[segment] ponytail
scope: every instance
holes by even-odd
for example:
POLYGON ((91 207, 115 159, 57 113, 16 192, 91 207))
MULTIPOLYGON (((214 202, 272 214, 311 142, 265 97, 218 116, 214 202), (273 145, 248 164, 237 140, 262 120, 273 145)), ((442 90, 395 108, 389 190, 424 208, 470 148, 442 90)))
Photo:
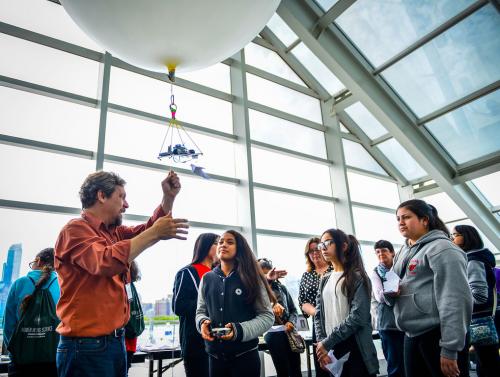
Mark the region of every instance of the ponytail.
POLYGON ((38 253, 36 256, 37 263, 42 266, 41 269, 42 273, 39 279, 35 284, 35 288, 32 294, 25 296, 20 305, 21 314, 25 313, 35 294, 48 280, 50 278, 52 271, 54 271, 54 248, 46 248, 38 253))

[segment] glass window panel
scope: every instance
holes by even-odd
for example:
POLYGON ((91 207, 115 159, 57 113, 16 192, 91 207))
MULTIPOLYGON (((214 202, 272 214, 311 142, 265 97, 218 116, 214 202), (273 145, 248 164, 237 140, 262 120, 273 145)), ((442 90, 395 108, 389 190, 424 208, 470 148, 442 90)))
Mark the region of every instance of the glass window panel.
POLYGON ((326 158, 326 150, 324 133, 289 121, 256 111, 249 109, 249 120, 252 140, 260 141, 266 143, 293 150, 303 153, 313 155, 322 158, 326 158))
POLYGON ((432 121, 425 126, 453 158, 459 164, 496 152, 500 150, 500 90, 496 91, 432 121))
POLYGON ((356 123, 371 140, 375 139, 383 135, 387 134, 387 130, 384 127, 369 111, 361 102, 357 102, 345 109, 347 113, 356 123))
POLYGON ((65 11, 63 7, 50 1, 30 0, 19 0, 15 1, 0 1, 0 20, 3 22, 68 42, 97 51, 104 51, 101 47, 84 33, 74 22, 65 11))
POLYGON ((389 139, 389 140, 377 145, 377 146, 382 152, 391 162, 404 176, 407 179, 411 181, 425 176, 427 174, 425 171, 395 139, 389 139))
POLYGON ((100 63, 41 45, 3 34, 0 34, 0 51, 4 51, 0 64, 0 74, 22 80, 74 93, 97 99, 99 70, 100 63))
POLYGON ((258 228, 301 233, 310 234, 319 234, 325 230, 336 226, 333 201, 330 202, 308 198, 260 189, 254 189, 255 199, 256 222, 258 228), (307 221, 297 221, 297 219, 307 219, 307 221))
POLYGON ((265 235, 258 235, 257 238, 259 254, 258 258, 267 258, 271 260, 274 266, 278 269, 287 269, 288 275, 279 281, 285 284, 299 311, 298 305, 299 287, 301 277, 306 270, 304 251, 307 239, 282 237, 265 235))
POLYGON ((319 100, 304 94, 285 87, 251 74, 246 73, 248 96, 249 100, 260 103, 265 105, 318 123, 322 123, 320 104, 319 100))
POLYGON ((352 5, 335 21, 371 62, 375 66, 380 65, 464 9, 471 4, 474 0, 451 0, 431 1, 409 0, 383 1, 359 0, 352 5))
POLYGON ((403 239, 398 230, 396 216, 397 215, 365 208, 362 208, 353 206, 352 208, 356 233, 356 237, 360 240, 371 241, 375 242, 381 239, 387 240, 393 243, 402 243, 403 239))
MULTIPOLYGON (((156 163, 162 163, 169 167, 178 167, 190 169, 190 163, 175 163, 172 159, 164 158, 160 162, 157 157, 163 140, 167 131, 166 125, 147 121, 123 115, 108 112, 106 132, 106 153, 119 156, 156 163)), ((188 133, 204 154, 192 162, 205 168, 207 173, 234 177, 235 173, 234 159, 226 156, 234 156, 234 144, 231 142, 188 131, 188 133)), ((188 138, 183 134, 186 147, 190 149, 195 147, 188 138)), ((170 144, 170 135, 173 131, 171 130, 163 148, 163 152, 170 144)), ((181 141, 175 132, 171 144, 176 144, 181 141)))
POLYGON ((293 157, 279 153, 253 147, 252 151, 253 173, 255 182, 293 189, 308 192, 330 196, 331 190, 329 167, 326 165, 293 157))
POLYGON ((341 122, 340 124, 340 128, 341 132, 347 133, 351 133, 350 132, 341 122))
POLYGON ((97 145, 99 118, 99 111, 95 108, 83 106, 43 96, 4 87, 0 87, 0 103, 5 104, 0 112, 0 133, 7 135, 90 150, 96 150, 97 145))
MULTIPOLYGON (((493 244, 475 224, 469 219, 466 219, 455 222, 451 222, 446 224, 446 225, 450 231, 451 232, 456 225, 467 225, 474 226, 478 231, 483 241, 485 247, 489 249, 492 253, 496 254, 497 260, 499 260, 500 258, 500 252, 493 244)), ((498 267, 498 262, 497 265, 498 267)))
POLYGON ((424 197, 423 199, 428 203, 432 205, 437 209, 439 217, 444 221, 447 222, 467 217, 461 209, 445 192, 440 193, 424 197))
MULTIPOLYGON (((12 244, 22 244, 21 249, 21 255, 19 275, 15 274, 14 278, 26 275, 30 270, 28 264, 35 259, 36 254, 40 251, 48 247, 54 247, 57 238, 61 229, 70 219, 78 217, 78 215, 57 214, 34 211, 0 208, 0 227, 2 230, 2 235, 0 238, 0 263, 2 264, 7 261, 8 250, 12 244)), ((3 312, 0 312, 0 317, 3 317, 3 312)))
POLYGON ((8 145, 0 145, 0 161, 10 161, 0 165, 0 175, 3 181, 9 183, 0 185, 0 198, 10 200, 31 202, 81 208, 81 205, 78 194, 81 185, 87 175, 95 170, 95 161, 81 158, 8 145))
POLYGON ((473 180, 472 182, 481 192, 492 205, 496 206, 500 205, 500 192, 499 188, 500 184, 500 172, 496 172, 473 180))
POLYGON ((329 10, 334 4, 338 2, 338 0, 315 0, 315 1, 325 12, 329 10))
POLYGON ((363 261, 364 267, 368 274, 369 275, 379 263, 378 258, 375 253, 374 246, 372 245, 362 244, 361 247, 361 254, 363 261))
POLYGON ((344 154, 346 165, 370 171, 386 175, 388 174, 384 170, 376 161, 366 150, 361 144, 346 139, 342 139, 344 154))
POLYGON ((216 89, 227 93, 231 93, 230 78, 230 68, 227 64, 219 63, 209 67, 190 72, 180 72, 176 74, 178 77, 216 89))
MULTIPOLYGON (((110 95, 109 93, 110 102, 162 116, 171 117, 169 109, 171 91, 170 84, 165 82, 113 67, 111 72, 110 95)), ((178 120, 225 132, 232 133, 232 107, 230 102, 222 100, 176 86, 173 88, 176 103, 178 107, 177 116, 178 120)))
POLYGON ((487 85, 500 79, 500 39, 497 34, 500 29, 500 14, 493 5, 488 4, 444 33, 434 39, 383 72, 383 75, 401 97, 420 118, 487 85))
POLYGON ((283 20, 276 12, 267 24, 267 25, 276 36, 287 46, 288 46, 298 39, 298 37, 292 30, 283 20))
POLYGON ((318 81, 330 94, 334 94, 344 89, 345 87, 342 83, 320 59, 302 42, 290 51, 303 64, 318 81))
MULTIPOLYGON (((175 274, 183 267, 191 263, 195 240, 202 233, 212 233, 221 234, 222 230, 196 228, 189 228, 188 240, 173 240, 161 241, 143 252, 136 260, 141 271, 141 280, 135 284, 141 296, 141 301, 147 303, 153 303, 172 294, 175 274), (168 263, 160 263, 158 262, 168 260, 168 263)), ((125 220, 123 224, 130 225, 141 224, 138 222, 132 222, 125 220)))
POLYGON ((397 208, 400 202, 397 184, 382 180, 351 172, 347 172, 350 196, 353 201, 375 205, 390 208, 397 208))
POLYGON ((296 73, 287 65, 277 53, 264 47, 253 43, 250 43, 245 46, 245 60, 246 64, 256 67, 303 86, 306 86, 296 73))
MULTIPOLYGON (((237 224, 236 201, 236 185, 206 180, 196 177, 181 175, 182 190, 176 199, 173 210, 174 217, 183 218, 193 221, 227 224, 237 224)), ((149 216, 160 203, 162 197, 161 182, 166 176, 167 171, 163 172, 105 162, 104 170, 116 172, 126 181, 127 200, 130 206, 127 213, 149 216)))

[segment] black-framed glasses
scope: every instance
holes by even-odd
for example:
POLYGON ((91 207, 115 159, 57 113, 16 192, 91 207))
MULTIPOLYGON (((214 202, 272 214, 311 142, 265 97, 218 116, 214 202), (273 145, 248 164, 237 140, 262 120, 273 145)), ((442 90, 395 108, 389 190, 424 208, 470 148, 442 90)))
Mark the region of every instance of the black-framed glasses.
POLYGON ((31 261, 33 262, 29 262, 29 264, 28 264, 30 269, 33 269, 33 267, 36 262, 37 261, 31 261))
POLYGON ((450 235, 450 239, 452 240, 456 238, 457 237, 459 237, 463 235, 459 233, 454 232, 456 233, 451 233, 450 235))
POLYGON ((256 262, 262 262, 260 261, 268 263, 272 265, 272 261, 270 259, 266 258, 260 258, 256 260, 258 261, 256 262))
POLYGON ((322 251, 324 251, 335 241, 332 239, 322 242, 318 243, 317 248, 317 250, 322 251))
POLYGON ((316 248, 312 249, 309 249, 307 253, 310 254, 321 251, 317 248, 319 247, 317 245, 316 248))

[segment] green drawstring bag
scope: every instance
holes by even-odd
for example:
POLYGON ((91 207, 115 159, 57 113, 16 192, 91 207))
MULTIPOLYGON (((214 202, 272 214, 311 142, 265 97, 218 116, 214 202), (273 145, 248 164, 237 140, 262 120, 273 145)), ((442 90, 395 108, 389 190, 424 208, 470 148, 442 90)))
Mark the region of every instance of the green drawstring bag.
MULTIPOLYGON (((56 352, 59 341, 59 334, 55 331, 60 321, 56 315, 55 304, 49 289, 56 279, 55 277, 45 289, 35 288, 32 299, 28 306, 22 315, 17 325, 13 335, 8 344, 8 349, 11 354, 13 362, 18 365, 41 363, 56 363, 56 352)), ((30 278, 34 285, 34 280, 30 278)))

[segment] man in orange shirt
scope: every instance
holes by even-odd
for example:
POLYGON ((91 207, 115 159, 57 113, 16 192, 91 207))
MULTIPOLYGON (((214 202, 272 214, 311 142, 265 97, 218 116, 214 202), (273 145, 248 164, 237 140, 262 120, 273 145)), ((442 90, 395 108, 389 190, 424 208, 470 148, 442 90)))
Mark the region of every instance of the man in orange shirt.
POLYGON ((129 290, 129 264, 146 249, 159 241, 174 238, 185 240, 188 226, 186 219, 172 219, 171 211, 174 200, 181 188, 179 177, 172 170, 162 182, 163 199, 147 223, 131 227, 121 225, 122 215, 128 207, 124 186, 126 182, 116 174, 100 171, 89 175, 83 183, 79 192, 83 210, 80 218, 69 221, 60 232, 55 249, 55 265, 61 289, 61 297, 57 306, 57 314, 62 321, 57 329, 61 336, 57 352, 57 365, 59 377, 82 376, 125 377, 127 373, 123 329, 129 318, 129 304, 127 300, 132 298, 129 290))

